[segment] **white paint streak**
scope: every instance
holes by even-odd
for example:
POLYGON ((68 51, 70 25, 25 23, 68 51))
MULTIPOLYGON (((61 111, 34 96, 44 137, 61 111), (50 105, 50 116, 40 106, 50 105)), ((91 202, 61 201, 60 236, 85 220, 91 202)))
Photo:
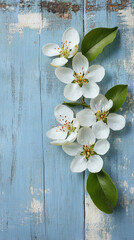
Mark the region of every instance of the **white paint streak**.
POLYGON ((131 6, 129 7, 118 11, 118 13, 121 18, 121 23, 119 24, 124 25, 125 29, 127 25, 127 27, 128 31, 125 32, 126 36, 126 46, 130 52, 130 56, 123 60, 123 63, 125 68, 127 72, 133 75, 134 75, 134 49, 133 47, 134 37, 130 37, 130 35, 133 36, 133 34, 131 34, 134 27, 134 12, 132 7, 131 6), (132 46, 131 52, 130 50, 130 46, 132 46))
MULTIPOLYGON (((133 48, 130 54, 129 61, 128 59, 124 59, 123 62, 125 68, 127 72, 133 75, 134 75, 134 50, 133 48)), ((133 40, 134 42, 134 38, 133 36, 133 40)))
POLYGON ((97 208, 92 201, 89 195, 87 194, 85 197, 85 240, 103 240, 103 239, 107 240, 111 240, 111 236, 110 232, 112 228, 111 224, 111 220, 110 216, 105 214, 99 210, 97 208))
POLYGON ((30 186, 30 192, 32 196, 34 193, 33 186, 30 186))
POLYGON ((126 25, 129 27, 133 28, 134 26, 134 9, 133 11, 132 7, 129 7, 118 11, 119 14, 122 20, 121 24, 126 25))
POLYGON ((9 26, 9 43, 10 43, 12 39, 14 34, 17 32, 21 35, 19 36, 23 36, 24 28, 28 28, 34 30, 38 30, 39 35, 40 34, 42 29, 45 27, 49 27, 47 26, 49 25, 46 18, 42 18, 42 14, 40 13, 30 13, 30 12, 26 14, 19 14, 18 17, 18 23, 11 23, 9 26))
POLYGON ((134 171, 132 174, 132 177, 134 177, 134 171))

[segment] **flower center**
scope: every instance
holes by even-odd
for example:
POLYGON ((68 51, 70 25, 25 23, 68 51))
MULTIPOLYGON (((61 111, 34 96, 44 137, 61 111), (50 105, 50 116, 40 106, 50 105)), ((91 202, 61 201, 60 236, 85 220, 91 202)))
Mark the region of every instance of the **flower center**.
POLYGON ((87 145, 83 145, 83 150, 80 155, 85 156, 86 160, 88 161, 89 157, 95 154, 96 154, 94 150, 94 146, 95 144, 88 146, 87 145))
POLYGON ((63 125, 66 130, 68 131, 68 135, 66 136, 68 136, 72 133, 70 132, 74 132, 76 128, 76 127, 73 126, 73 121, 71 122, 67 122, 63 125))
POLYGON ((107 123, 107 117, 109 113, 109 111, 104 111, 104 112, 101 110, 102 111, 98 110, 95 115, 96 115, 96 117, 97 121, 101 120, 105 123, 107 123))
POLYGON ((63 57, 68 59, 68 58, 70 54, 71 49, 69 47, 69 43, 70 45, 71 41, 67 42, 67 40, 65 43, 61 42, 62 45, 60 49, 59 47, 58 49, 60 53, 60 57, 63 57))
POLYGON ((80 74, 77 74, 79 73, 74 72, 73 76, 75 79, 71 82, 73 83, 77 83, 81 88, 85 82, 86 85, 89 81, 86 79, 84 77, 85 74, 80 72, 80 74))

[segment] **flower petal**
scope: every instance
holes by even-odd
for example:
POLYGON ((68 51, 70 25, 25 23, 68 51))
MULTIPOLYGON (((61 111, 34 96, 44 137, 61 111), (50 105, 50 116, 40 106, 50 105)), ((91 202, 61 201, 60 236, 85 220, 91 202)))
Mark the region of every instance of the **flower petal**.
POLYGON ((55 140, 61 139, 59 140, 64 139, 65 139, 67 135, 67 131, 63 128, 63 129, 59 126, 60 127, 55 127, 51 129, 48 131, 47 130, 46 136, 54 140, 57 139, 55 140))
POLYGON ((105 140, 100 140, 95 143, 94 149, 97 154, 102 155, 104 155, 107 151, 108 153, 108 151, 110 147, 110 145, 108 141, 104 139, 105 140))
POLYGON ((71 83, 67 85, 66 85, 64 89, 64 94, 65 98, 66 98, 71 101, 77 101, 82 95, 81 87, 79 85, 75 83, 71 83))
POLYGON ((78 131, 80 127, 80 124, 78 120, 79 119, 74 118, 73 121, 73 127, 77 128, 76 129, 75 132, 79 132, 78 131))
POLYGON ((93 126, 92 128, 96 138, 99 139, 104 139, 108 138, 110 132, 110 128, 109 130, 108 124, 107 126, 101 119, 100 121, 96 122, 93 126))
POLYGON ((72 122, 74 114, 72 110, 68 107, 64 105, 61 104, 59 105, 55 108, 54 113, 55 116, 57 121, 62 124, 66 124, 65 123, 66 120, 70 122, 72 122))
POLYGON ((100 82, 103 78, 105 75, 105 69, 100 65, 93 65, 89 67, 87 71, 87 75, 86 73, 85 78, 91 81, 98 82, 100 82))
POLYGON ((72 161, 70 167, 71 171, 74 172, 79 172, 77 173, 85 171, 87 167, 87 162, 84 157, 80 155, 76 155, 76 156, 72 161))
POLYGON ((69 61, 67 59, 63 57, 59 57, 59 58, 52 59, 54 60, 50 63, 51 65, 51 66, 55 67, 59 67, 64 65, 69 61))
POLYGON ((78 133, 73 132, 68 136, 70 137, 68 137, 64 140, 57 140, 50 142, 52 145, 60 146, 61 145, 68 145, 76 140, 77 134, 78 133))
POLYGON ((56 56, 60 55, 58 48, 60 48, 57 44, 53 43, 50 43, 46 44, 46 45, 42 47, 42 52, 43 50, 44 55, 49 56, 49 57, 56 56))
POLYGON ((75 45, 70 52, 69 56, 68 57, 68 58, 72 58, 74 55, 75 57, 75 55, 77 52, 79 48, 79 46, 77 45, 75 45))
POLYGON ((87 84, 83 84, 82 89, 83 96, 87 98, 94 98, 98 95, 100 90, 98 85, 94 82, 88 82, 87 84))
POLYGON ((88 109, 84 109, 82 110, 76 114, 76 118, 78 119, 81 126, 89 127, 95 123, 96 122, 96 118, 95 114, 91 111, 93 110, 88 109))
POLYGON ((98 155, 94 155, 90 157, 89 158, 87 163, 87 167, 90 172, 95 173, 100 172, 103 166, 103 162, 102 158, 98 155))
POLYGON ((95 137, 93 132, 91 128, 86 127, 82 127, 79 131, 77 137, 78 144, 79 143, 82 145, 89 145, 87 146, 94 144, 95 142, 95 137))
POLYGON ((86 73, 89 65, 89 63, 86 57, 84 55, 83 56, 81 52, 78 52, 74 57, 72 61, 72 66, 74 71, 79 74, 82 73, 80 74, 86 73))
POLYGON ((74 156, 81 152, 82 152, 82 146, 78 143, 73 143, 71 144, 62 146, 63 151, 67 154, 71 156, 74 156))
POLYGON ((121 115, 114 113, 112 113, 108 115, 107 122, 108 126, 113 130, 120 130, 124 128, 125 124, 125 122, 126 122, 124 117, 121 115))
POLYGON ((113 105, 113 101, 112 100, 108 100, 104 95, 100 94, 94 99, 91 99, 90 104, 90 106, 93 112, 96 113, 98 111, 102 111, 100 110, 104 111, 108 111, 113 105))
POLYGON ((64 44, 67 40, 67 44, 70 49, 72 49, 74 46, 79 44, 80 40, 80 38, 77 30, 71 27, 69 28, 63 33, 62 41, 64 44))
POLYGON ((74 73, 72 69, 65 67, 58 67, 57 69, 56 67, 55 73, 57 77, 61 82, 66 83, 67 83, 67 84, 72 82, 74 79, 73 75, 74 73))

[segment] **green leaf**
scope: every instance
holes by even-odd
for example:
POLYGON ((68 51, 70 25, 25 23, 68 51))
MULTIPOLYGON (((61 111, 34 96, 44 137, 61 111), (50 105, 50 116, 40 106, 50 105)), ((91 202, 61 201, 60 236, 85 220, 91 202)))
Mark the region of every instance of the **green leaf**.
POLYGON ((87 180, 87 191, 89 194, 91 198, 94 203, 98 208, 99 209, 104 212, 110 214, 113 212, 113 208, 115 207, 117 202, 118 196, 117 190, 114 184, 107 173, 104 172, 104 170, 102 170, 98 173, 90 173, 87 180))
POLYGON ((127 91, 128 85, 127 85, 119 84, 121 85, 117 85, 113 87, 109 90, 107 92, 105 95, 108 100, 111 99, 112 99, 113 103, 113 107, 110 110, 110 112, 115 112, 122 106, 126 99, 127 95, 127 91))
POLYGON ((103 48, 107 46, 108 44, 112 43, 116 36, 117 31, 118 27, 113 27, 115 28, 98 28, 94 29, 87 33, 83 39, 81 46, 81 50, 84 56, 85 55, 87 57, 89 61, 91 61, 95 59, 103 50, 103 48))

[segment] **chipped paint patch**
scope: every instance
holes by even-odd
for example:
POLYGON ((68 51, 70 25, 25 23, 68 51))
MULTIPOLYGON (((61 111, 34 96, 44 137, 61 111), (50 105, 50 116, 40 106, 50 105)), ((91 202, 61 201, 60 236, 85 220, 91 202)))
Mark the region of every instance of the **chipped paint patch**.
POLYGON ((9 41, 11 41, 14 34, 17 32, 21 35, 19 36, 23 36, 24 29, 27 28, 34 30, 38 30, 39 35, 44 27, 48 27, 49 24, 48 23, 46 19, 47 18, 43 18, 42 20, 42 14, 40 13, 30 13, 30 12, 26 14, 19 14, 18 17, 18 23, 11 23, 9 26, 9 41))
POLYGON ((96 1, 97 0, 92 1, 92 5, 91 2, 88 0, 86 0, 86 12, 90 12, 100 10, 102 6, 97 4, 96 1))
POLYGON ((0 8, 6 10, 8 7, 8 5, 4 3, 0 3, 0 8))
POLYGON ((129 210, 128 206, 129 208, 129 203, 127 199, 127 197, 125 193, 124 192, 120 203, 123 208, 125 208, 126 214, 127 216, 128 214, 128 208, 129 210))
POLYGON ((134 171, 132 174, 132 177, 134 177, 134 171))
MULTIPOLYGON (((42 223, 43 208, 43 203, 39 202, 41 201, 34 198, 32 198, 30 205, 30 207, 26 207, 26 212, 29 213, 31 214, 29 215, 33 214, 35 215, 36 223, 36 224, 41 223, 42 223)), ((25 219, 29 219, 29 217, 25 217, 25 219)))
POLYGON ((39 196, 43 194, 47 194, 50 193, 50 189, 49 188, 47 189, 37 188, 33 188, 33 186, 30 186, 30 192, 32 196, 35 195, 39 196))
POLYGON ((15 10, 15 6, 14 5, 16 4, 10 5, 12 4, 0 3, 0 9, 4 11, 9 10, 10 11, 14 11, 15 10))
POLYGON ((129 191, 130 191, 131 194, 134 194, 134 187, 131 187, 129 191))
POLYGON ((46 194, 50 192, 50 189, 43 189, 39 188, 39 192, 41 193, 45 193, 46 194))
POLYGON ((31 204, 30 212, 31 211, 33 213, 42 213, 43 209, 42 205, 39 200, 37 200, 34 198, 33 197, 31 204))
POLYGON ((100 240, 104 239, 107 240, 111 240, 111 236, 110 232, 113 228, 111 225, 111 220, 110 216, 105 214, 98 209, 97 208, 92 201, 89 195, 87 194, 85 197, 85 240, 100 240))
POLYGON ((49 12, 53 13, 54 14, 60 18, 67 19, 72 19, 72 15, 71 12, 74 11, 72 12, 76 13, 80 10, 80 6, 77 4, 73 4, 70 2, 63 2, 57 1, 51 2, 43 1, 41 4, 42 10, 43 8, 45 9, 49 12))
POLYGON ((128 184, 127 181, 124 181, 122 185, 123 185, 125 192, 128 188, 128 184))

